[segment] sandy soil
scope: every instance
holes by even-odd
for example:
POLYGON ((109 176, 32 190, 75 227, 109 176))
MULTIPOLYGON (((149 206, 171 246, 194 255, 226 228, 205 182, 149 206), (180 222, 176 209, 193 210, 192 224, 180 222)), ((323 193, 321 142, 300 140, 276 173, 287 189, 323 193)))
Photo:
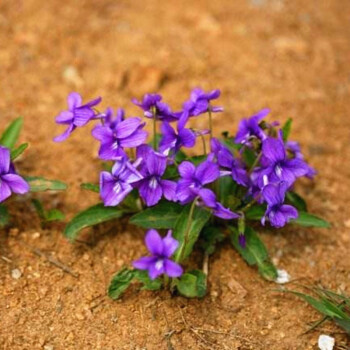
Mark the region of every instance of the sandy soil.
MULTIPOLYGON (((50 140, 62 130, 55 125, 53 117, 64 107, 67 93, 77 89, 88 99, 102 94, 105 106, 124 106, 134 115, 139 112, 130 102, 131 97, 140 97, 144 92, 160 91, 173 106, 178 108, 192 87, 221 88, 225 114, 215 116, 215 131, 226 129, 233 132, 239 119, 267 106, 273 110, 272 117, 282 119, 295 117, 293 137, 301 142, 311 163, 319 172, 316 183, 301 183, 298 189, 308 199, 311 211, 329 220, 333 226, 329 231, 293 227, 276 232, 265 230, 262 235, 277 265, 287 270, 294 279, 302 278, 350 293, 349 185, 350 181, 349 151, 350 33, 349 19, 350 3, 341 0, 307 1, 256 0, 176 1, 72 1, 6 0, 0 2, 0 128, 19 114, 25 117, 25 128, 21 139, 31 142, 31 148, 19 164, 22 174, 37 174, 66 181, 72 189, 64 194, 42 195, 46 205, 55 205, 64 210, 69 218, 98 199, 80 190, 78 184, 83 181, 96 181, 98 176, 97 143, 93 145, 88 129, 78 132, 67 142, 58 146, 50 140)), ((11 205, 13 228, 0 231, 0 255, 9 260, 0 259, 0 348, 6 350, 135 349, 317 349, 317 339, 321 331, 335 335, 338 349, 346 349, 347 339, 330 324, 325 324, 322 329, 306 334, 307 323, 320 317, 301 300, 272 291, 276 285, 263 281, 254 269, 249 268, 231 247, 221 247, 210 262, 209 294, 202 300, 189 300, 160 293, 141 292, 135 287, 128 291, 121 301, 115 302, 105 297, 106 288, 113 273, 143 252, 143 231, 123 221, 95 229, 95 245, 69 244, 62 236, 63 224, 55 224, 42 229, 28 201, 14 201, 11 205), (75 278, 34 254, 32 249, 37 249, 69 266, 79 276, 75 278), (11 278, 11 272, 15 267, 23 273, 19 279, 11 278)))

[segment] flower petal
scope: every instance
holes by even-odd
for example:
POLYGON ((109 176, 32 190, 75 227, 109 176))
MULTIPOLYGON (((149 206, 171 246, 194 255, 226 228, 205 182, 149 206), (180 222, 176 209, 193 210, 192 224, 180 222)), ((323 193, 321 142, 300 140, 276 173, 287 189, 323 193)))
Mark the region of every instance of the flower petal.
POLYGON ((210 161, 203 161, 197 168, 195 174, 197 180, 203 185, 210 183, 216 180, 220 175, 220 173, 218 165, 210 161))
POLYGON ((148 179, 145 179, 140 182, 139 188, 139 192, 142 198, 145 202, 147 206, 152 206, 158 203, 160 200, 162 196, 163 192, 162 193, 162 188, 158 182, 154 187, 153 181, 148 179))
POLYGON ((73 132, 76 127, 72 124, 70 124, 63 134, 56 136, 53 140, 56 142, 61 142, 68 138, 72 132, 73 132))
POLYGON ((7 198, 11 196, 11 191, 9 185, 0 178, 0 203, 7 199, 7 198))
POLYGON ((163 252, 163 241, 157 230, 151 229, 146 233, 145 239, 145 243, 147 248, 152 254, 160 256, 163 252))
POLYGON ((183 273, 183 268, 177 263, 169 259, 165 259, 164 262, 164 270, 165 274, 172 278, 180 277, 183 273))
POLYGON ((92 129, 92 136, 103 143, 112 142, 114 141, 113 132, 109 127, 99 125, 92 129))
POLYGON ((162 255, 168 258, 170 258, 175 252, 179 245, 179 242, 175 239, 172 236, 172 232, 173 231, 169 230, 165 238, 164 236, 163 240, 163 250, 162 255))
POLYGON ((178 170, 181 177, 186 179, 190 179, 194 176, 196 168, 195 167, 192 163, 188 161, 184 161, 178 166, 178 170))
POLYGON ((146 140, 148 133, 140 128, 141 129, 136 130, 133 134, 123 139, 119 139, 119 142, 122 147, 137 147, 139 146, 146 140))
POLYGON ((190 187, 190 186, 194 185, 192 180, 184 179, 180 179, 177 185, 176 192, 176 199, 182 203, 183 204, 189 203, 189 202, 193 200, 196 196, 193 192, 190 187))
POLYGON ((55 119, 56 123, 61 124, 69 124, 73 121, 74 115, 71 111, 62 111, 55 119))
POLYGON ((156 175, 160 176, 164 174, 166 168, 167 158, 167 157, 160 154, 151 151, 146 159, 146 163, 149 174, 156 175))
POLYGON ((264 156, 265 157, 269 160, 274 163, 281 161, 283 161, 286 157, 286 153, 284 145, 282 141, 278 139, 270 138, 268 138, 262 142, 262 152, 264 156))
POLYGON ((177 184, 176 182, 168 180, 161 180, 161 184, 163 192, 164 197, 168 200, 170 201, 174 201, 175 199, 176 190, 177 184))
POLYGON ((74 110, 74 125, 78 126, 80 127, 85 125, 93 118, 95 113, 94 113, 92 109, 88 107, 79 107, 74 110))
POLYGON ((1 146, 0 147, 0 174, 5 174, 9 172, 10 164, 10 151, 8 148, 1 146))
POLYGON ((140 270, 146 270, 150 269, 151 265, 154 265, 157 259, 156 257, 152 256, 142 257, 132 262, 133 267, 140 270))
POLYGON ((216 206, 216 197, 215 193, 211 190, 209 189, 203 188, 201 189, 200 189, 198 194, 204 203, 208 208, 215 208, 216 206))
POLYGON ((183 130, 179 130, 178 136, 182 146, 189 148, 193 147, 194 146, 196 141, 196 137, 194 133, 189 129, 181 129, 183 130))
POLYGON ((76 108, 81 106, 82 102, 82 98, 80 94, 76 92, 71 92, 68 96, 67 101, 69 109, 69 110, 73 111, 76 108))
POLYGON ((265 186, 262 191, 262 194, 265 200, 269 206, 279 205, 283 203, 284 199, 284 196, 281 196, 281 194, 280 187, 275 184, 269 184, 265 186))
POLYGON ((29 185, 22 177, 17 174, 5 174, 7 175, 2 175, 2 181, 6 182, 10 188, 12 192, 16 193, 21 194, 27 193, 30 189, 29 185))
POLYGON ((125 138, 129 136, 135 132, 141 125, 141 119, 137 117, 133 117, 124 120, 117 124, 115 128, 115 133, 118 139, 119 138, 125 138))

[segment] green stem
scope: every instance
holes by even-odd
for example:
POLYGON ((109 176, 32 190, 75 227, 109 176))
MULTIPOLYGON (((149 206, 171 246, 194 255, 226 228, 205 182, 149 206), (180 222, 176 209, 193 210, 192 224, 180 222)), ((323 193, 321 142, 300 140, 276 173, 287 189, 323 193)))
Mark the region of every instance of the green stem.
POLYGON ((175 260, 178 262, 182 261, 184 253, 184 250, 187 244, 188 243, 190 230, 193 219, 193 215, 195 207, 198 197, 196 197, 193 202, 190 209, 189 217, 186 228, 184 236, 184 241, 181 247, 180 246, 180 251, 177 255, 175 260))
POLYGON ((207 155, 206 144, 205 139, 203 134, 200 134, 200 136, 202 140, 203 145, 203 149, 204 155, 207 155))
POLYGON ((208 111, 209 121, 209 129, 210 141, 211 141, 213 133, 212 117, 211 107, 209 103, 208 111))
POLYGON ((249 170, 249 174, 251 174, 254 169, 258 164, 259 163, 262 156, 262 152, 260 152, 254 161, 250 169, 249 170))
POLYGON ((157 147, 156 133, 157 131, 156 124, 156 112, 154 108, 153 113, 153 147, 155 151, 157 147))

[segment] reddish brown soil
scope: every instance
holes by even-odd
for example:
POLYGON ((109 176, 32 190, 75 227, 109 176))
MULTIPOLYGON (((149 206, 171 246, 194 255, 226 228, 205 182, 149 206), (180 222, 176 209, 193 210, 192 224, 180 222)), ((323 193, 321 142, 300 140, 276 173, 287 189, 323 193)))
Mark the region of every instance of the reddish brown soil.
MULTIPOLYGON (((26 117, 22 140, 31 142, 31 148, 18 165, 22 173, 61 179, 70 184, 70 190, 63 194, 41 195, 47 206, 58 205, 69 217, 98 200, 95 195, 80 191, 78 184, 83 181, 96 181, 98 175, 97 144, 92 141, 88 130, 81 130, 65 143, 57 145, 50 140, 63 130, 55 125, 53 117, 65 106, 65 96, 72 90, 78 90, 88 99, 102 94, 105 105, 127 107, 133 115, 138 112, 129 100, 146 92, 158 90, 177 108, 194 86, 223 89, 221 102, 225 107, 225 114, 215 116, 215 130, 234 130, 239 119, 267 106, 271 108, 273 118, 295 117, 293 137, 301 142, 310 162, 319 170, 315 183, 304 182, 297 187, 310 204, 311 211, 329 220, 333 226, 329 231, 294 227, 275 232, 267 229, 261 234, 278 266, 287 270, 294 279, 302 278, 350 293, 349 185, 350 181, 349 151, 350 33, 349 19, 350 3, 342 0, 306 1, 259 0, 173 1, 71 1, 7 0, 0 2, 0 77, 1 91, 0 108, 1 128, 18 115, 26 117)), ((122 222, 95 229, 95 245, 70 244, 62 236, 63 225, 55 224, 42 229, 28 201, 17 200, 10 205, 13 216, 12 228, 0 232, 1 239, 0 258, 0 348, 5 350, 132 349, 315 349, 320 331, 335 335, 338 349, 346 349, 347 339, 332 324, 325 324, 322 329, 304 335, 308 323, 320 316, 296 297, 275 292, 276 285, 266 282, 228 246, 220 248, 210 262, 209 293, 203 300, 188 300, 165 293, 139 292, 136 286, 130 289, 120 301, 112 301, 105 296, 106 288, 113 273, 145 251, 142 230, 122 222), (34 247, 70 266, 80 277, 74 278, 31 252, 34 247), (23 275, 17 280, 10 277, 13 268, 18 268, 23 275)))

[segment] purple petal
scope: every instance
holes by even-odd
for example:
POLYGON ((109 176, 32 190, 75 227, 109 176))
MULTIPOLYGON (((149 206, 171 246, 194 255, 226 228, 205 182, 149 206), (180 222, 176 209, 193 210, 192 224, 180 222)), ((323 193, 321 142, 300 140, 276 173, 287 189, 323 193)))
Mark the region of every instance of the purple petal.
POLYGON ((164 268, 164 260, 162 259, 158 259, 155 263, 150 265, 149 270, 148 269, 150 279, 154 280, 155 279, 164 273, 165 269, 164 268))
POLYGON ((286 153, 283 142, 281 140, 272 138, 267 138, 264 142, 263 140, 262 149, 263 155, 272 162, 277 163, 275 162, 283 161, 286 157, 286 153))
POLYGON ((2 177, 2 181, 7 183, 13 193, 22 194, 27 193, 30 189, 29 184, 20 176, 16 174, 7 174, 0 177, 2 177))
POLYGON ((102 100, 102 98, 100 97, 98 97, 93 100, 85 104, 84 107, 86 107, 90 108, 95 106, 101 102, 102 100))
POLYGON ((143 270, 147 270, 150 269, 151 265, 154 265, 157 260, 157 257, 150 256, 152 257, 142 257, 132 262, 133 267, 137 269, 143 270))
POLYGON ((78 107, 80 108, 76 108, 74 112, 74 125, 81 127, 82 126, 86 125, 94 116, 94 112, 88 107, 78 107))
POLYGON ((72 121, 74 117, 74 114, 70 111, 62 111, 55 119, 56 123, 61 124, 70 124, 72 121))
POLYGON ((145 239, 145 243, 148 250, 154 255, 158 255, 158 256, 162 255, 163 251, 163 242, 162 238, 156 230, 152 229, 150 229, 146 234, 145 239))
POLYGON ((121 146, 129 148, 130 147, 137 147, 141 145, 146 139, 148 134, 146 131, 139 129, 136 131, 131 135, 124 139, 120 139, 119 141, 121 146))
POLYGON ((82 98, 80 94, 76 92, 73 92, 69 94, 67 100, 69 110, 73 111, 76 108, 81 106, 82 102, 82 98))
POLYGON ((185 147, 190 148, 194 146, 196 141, 196 137, 194 133, 191 130, 187 129, 182 129, 181 131, 180 129, 178 136, 181 141, 181 144, 185 147))
POLYGON ((296 159, 291 159, 286 161, 285 164, 286 167, 293 172, 293 174, 297 177, 305 176, 309 171, 310 168, 306 162, 301 159, 295 158, 296 159))
POLYGON ((204 203, 208 208, 215 208, 216 206, 216 196, 214 192, 212 190, 203 188, 204 189, 199 190, 199 193, 198 193, 200 197, 204 203))
POLYGON ((161 184, 163 192, 164 197, 168 200, 170 201, 174 201, 175 199, 176 190, 177 184, 176 182, 168 180, 161 180, 161 184))
POLYGON ((10 151, 8 148, 1 146, 0 147, 0 174, 5 174, 9 172, 10 164, 10 151))
POLYGON ((60 135, 55 137, 53 140, 56 142, 61 142, 68 138, 72 132, 73 132, 76 127, 72 124, 68 126, 68 127, 63 134, 60 135))
POLYGON ((188 161, 184 161, 178 166, 178 170, 181 177, 186 179, 190 179, 194 176, 196 168, 195 167, 192 163, 188 161))
POLYGON ((202 185, 204 185, 212 182, 216 180, 220 175, 220 173, 218 165, 210 161, 205 161, 199 165, 196 170, 195 175, 198 181, 200 181, 202 185))
POLYGON ((281 196, 281 194, 280 187, 275 184, 269 184, 265 186, 262 191, 262 194, 265 200, 269 206, 273 206, 278 204, 282 204, 284 200, 284 196, 281 196))
POLYGON ((172 236, 172 232, 173 231, 169 230, 165 238, 164 236, 163 240, 163 250, 162 255, 168 258, 170 258, 175 252, 179 245, 179 242, 175 239, 172 236))
POLYGON ((113 143, 105 143, 100 146, 99 153, 99 158, 105 160, 113 160, 125 155, 125 153, 122 149, 121 147, 115 147, 115 144, 113 143))
POLYGON ((183 204, 185 204, 193 200, 196 196, 191 189, 191 186, 193 186, 193 181, 191 180, 183 179, 178 182, 176 190, 176 198, 183 204))
POLYGON ((160 176, 164 174, 166 168, 167 158, 164 156, 160 154, 153 152, 151 152, 146 159, 146 163, 149 174, 156 175, 160 176))
POLYGON ((165 274, 172 278, 176 278, 181 276, 183 272, 183 268, 177 263, 169 259, 165 259, 164 262, 164 270, 165 274))
POLYGON ((147 206, 152 206, 158 203, 160 200, 162 196, 162 189, 159 183, 155 182, 155 180, 151 179, 152 180, 144 179, 139 186, 139 191, 140 195, 145 202, 147 206))
POLYGON ((228 220, 236 219, 240 217, 238 214, 233 212, 227 208, 224 207, 221 203, 217 202, 215 210, 213 212, 214 215, 218 217, 223 219, 228 220))
POLYGON ((10 197, 11 193, 11 192, 10 188, 6 182, 2 181, 1 176, 0 179, 0 203, 2 202, 9 197, 10 197))
POLYGON ((109 127, 99 125, 92 129, 92 136, 103 143, 113 142, 114 141, 113 132, 109 127))
POLYGON ((134 118, 129 118, 117 124, 115 131, 117 138, 125 138, 131 135, 132 134, 140 127, 141 123, 141 119, 137 117, 132 117, 134 118))

